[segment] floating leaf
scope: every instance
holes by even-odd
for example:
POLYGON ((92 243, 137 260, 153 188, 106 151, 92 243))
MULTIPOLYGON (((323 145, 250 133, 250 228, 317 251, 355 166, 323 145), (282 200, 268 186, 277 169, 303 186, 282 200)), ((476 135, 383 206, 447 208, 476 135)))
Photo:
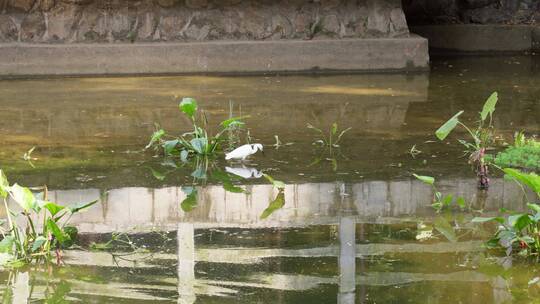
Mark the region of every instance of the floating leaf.
POLYGON ((223 187, 226 191, 234 193, 243 193, 246 191, 242 188, 234 185, 230 182, 224 182, 223 185, 223 187))
POLYGON ((419 180, 427 184, 432 185, 434 184, 435 180, 436 179, 430 176, 424 176, 418 175, 413 173, 413 176, 419 180))
POLYGON ((260 217, 260 219, 264 219, 270 216, 270 215, 284 206, 285 202, 284 192, 281 189, 276 197, 263 212, 260 217))
POLYGON ((449 134, 457 125, 459 122, 458 117, 465 111, 460 111, 451 118, 446 122, 438 129, 436 130, 435 134, 440 141, 444 140, 449 134))
POLYGON ((486 119, 488 115, 492 116, 495 110, 495 107, 498 100, 498 94, 497 92, 493 92, 487 100, 484 105, 481 114, 480 112, 482 121, 486 119))
POLYGON ((185 99, 184 97, 179 105, 180 110, 187 115, 192 118, 194 118, 193 117, 197 110, 197 103, 195 99, 186 97, 185 99))

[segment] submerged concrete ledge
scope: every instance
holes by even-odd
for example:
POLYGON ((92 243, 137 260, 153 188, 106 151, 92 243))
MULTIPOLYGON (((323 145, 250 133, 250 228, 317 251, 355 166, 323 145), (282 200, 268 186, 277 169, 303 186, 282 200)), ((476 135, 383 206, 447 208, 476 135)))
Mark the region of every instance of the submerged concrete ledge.
POLYGON ((349 39, 266 41, 229 41, 182 43, 88 44, 33 44, 17 43, 0 45, 0 76, 9 77, 59 75, 104 75, 127 74, 170 74, 197 73, 249 73, 327 71, 407 71, 428 69, 428 40, 418 36, 403 38, 349 39))
POLYGON ((444 50, 462 52, 521 52, 534 50, 539 48, 539 34, 540 30, 537 26, 523 25, 484 25, 462 24, 453 24, 451 25, 437 25, 411 26, 411 32, 422 36, 428 39, 430 48, 440 50, 444 50))

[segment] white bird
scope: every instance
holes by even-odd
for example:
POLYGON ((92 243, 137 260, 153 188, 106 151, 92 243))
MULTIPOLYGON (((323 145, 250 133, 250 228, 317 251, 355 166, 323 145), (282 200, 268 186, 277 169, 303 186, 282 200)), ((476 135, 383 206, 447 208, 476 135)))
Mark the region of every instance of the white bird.
POLYGON ((242 146, 241 146, 230 152, 226 154, 225 158, 226 160, 235 159, 239 159, 244 160, 249 156, 256 153, 258 150, 263 151, 263 145, 261 144, 247 144, 242 146))
POLYGON ((256 169, 257 168, 246 167, 242 166, 244 167, 225 167, 226 172, 239 176, 245 179, 256 178, 261 178, 264 174, 256 169))

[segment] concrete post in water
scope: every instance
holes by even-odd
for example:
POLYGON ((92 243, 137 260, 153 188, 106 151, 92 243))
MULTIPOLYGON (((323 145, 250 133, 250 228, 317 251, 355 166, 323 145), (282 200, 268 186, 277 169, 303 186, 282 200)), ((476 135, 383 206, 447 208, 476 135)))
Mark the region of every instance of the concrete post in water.
POLYGON ((356 268, 356 253, 355 230, 356 224, 353 216, 347 216, 340 219, 339 228, 340 251, 339 256, 339 267, 340 273, 339 286, 338 303, 349 304, 355 303, 355 292, 356 284, 355 280, 356 268))
POLYGON ((196 297, 194 285, 195 285, 195 274, 194 270, 195 264, 194 226, 192 223, 178 223, 177 237, 178 251, 178 265, 177 269, 178 283, 178 304, 188 304, 195 303, 196 297))
POLYGON ((23 303, 28 303, 30 297, 29 272, 17 272, 15 276, 14 282, 12 287, 13 293, 12 303, 16 304, 23 303))

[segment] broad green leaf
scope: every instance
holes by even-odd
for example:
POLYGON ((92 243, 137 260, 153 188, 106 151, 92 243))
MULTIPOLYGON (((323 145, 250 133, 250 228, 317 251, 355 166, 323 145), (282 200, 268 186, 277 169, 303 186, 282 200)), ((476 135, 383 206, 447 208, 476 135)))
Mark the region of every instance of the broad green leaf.
POLYGON ((413 173, 413 176, 419 180, 427 184, 432 185, 434 184, 435 180, 436 179, 430 176, 424 176, 418 175, 413 173))
POLYGON ((496 104, 498 100, 498 94, 497 92, 493 92, 487 100, 484 105, 481 114, 480 112, 482 121, 486 119, 488 115, 492 116, 495 110, 496 104))
POLYGON ((48 239, 42 236, 38 236, 34 241, 32 245, 31 251, 34 252, 38 250, 38 249, 42 247, 42 245, 46 243, 48 239))
POLYGON ((527 203, 527 207, 532 210, 536 213, 540 213, 540 206, 536 204, 532 203, 527 203))
POLYGON ((37 201, 33 193, 28 188, 19 186, 18 184, 15 184, 10 188, 13 199, 22 207, 25 212, 29 212, 31 210, 35 210, 38 208, 37 201))
POLYGON ((4 172, 0 169, 0 197, 2 198, 6 198, 8 194, 9 188, 9 183, 6 176, 5 176, 4 172))
POLYGON ((180 153, 180 158, 182 162, 186 163, 188 160, 189 152, 186 150, 182 150, 180 153))
POLYGON ((474 217, 471 222, 476 223, 482 223, 494 221, 499 223, 504 224, 505 221, 504 218, 500 217, 474 217))
POLYGON ((150 148, 153 145, 158 142, 161 138, 161 137, 165 135, 165 131, 162 129, 160 129, 156 131, 152 134, 150 141, 145 148, 146 149, 150 148))
POLYGON ((516 169, 509 168, 505 168, 502 170, 506 173, 505 177, 509 177, 514 179, 530 188, 540 197, 540 176, 534 173, 524 173, 516 169))
POLYGON ((100 200, 95 200, 90 202, 84 203, 79 203, 68 207, 71 213, 76 213, 83 210, 88 208, 97 203, 100 200))
POLYGON ((520 231, 530 224, 532 223, 532 221, 529 216, 529 214, 516 214, 508 217, 508 221, 509 225, 518 231, 520 231))
POLYGON ((437 129, 435 133, 436 137, 440 140, 444 140, 457 125, 459 123, 459 119, 457 118, 465 111, 460 111, 451 118, 446 122, 438 129, 437 129))
POLYGON ((260 217, 260 219, 264 219, 270 216, 271 214, 280 209, 284 206, 285 202, 284 192, 283 191, 279 191, 278 195, 276 197, 263 212, 260 217))
POLYGON ((198 108, 196 100, 192 98, 188 98, 186 97, 185 99, 184 97, 179 105, 180 110, 187 115, 192 118, 195 114, 198 108))
POLYGON ((166 155, 170 155, 174 153, 176 146, 181 142, 177 139, 173 140, 169 140, 164 142, 163 144, 163 148, 166 155))
POLYGON ((205 154, 207 145, 208 143, 206 138, 195 138, 190 141, 190 143, 191 145, 195 151, 196 152, 199 154, 205 154))
POLYGON ((451 242, 455 242, 457 241, 457 237, 452 226, 450 224, 444 217, 439 217, 435 219, 434 224, 434 228, 442 234, 451 242))
POLYGON ((450 194, 446 196, 442 201, 442 202, 444 206, 448 206, 452 203, 453 199, 453 195, 450 194))
POLYGON ((53 220, 49 218, 46 223, 47 227, 48 230, 53 234, 60 244, 62 244, 69 240, 69 236, 63 232, 53 220))
POLYGON ((194 209, 197 205, 197 190, 193 187, 182 187, 182 191, 187 195, 185 199, 181 202, 181 209, 185 212, 189 212, 194 209))
POLYGON ((54 217, 57 213, 66 208, 53 202, 38 200, 37 202, 40 208, 44 208, 48 210, 52 217, 53 216, 54 217))
POLYGON ((14 244, 15 244, 15 240, 13 236, 8 235, 4 237, 5 238, 1 241, 0 242, 0 253, 12 253, 14 244))
POLYGON ((463 209, 464 208, 466 207, 466 203, 463 197, 458 197, 456 203, 459 207, 463 209))

